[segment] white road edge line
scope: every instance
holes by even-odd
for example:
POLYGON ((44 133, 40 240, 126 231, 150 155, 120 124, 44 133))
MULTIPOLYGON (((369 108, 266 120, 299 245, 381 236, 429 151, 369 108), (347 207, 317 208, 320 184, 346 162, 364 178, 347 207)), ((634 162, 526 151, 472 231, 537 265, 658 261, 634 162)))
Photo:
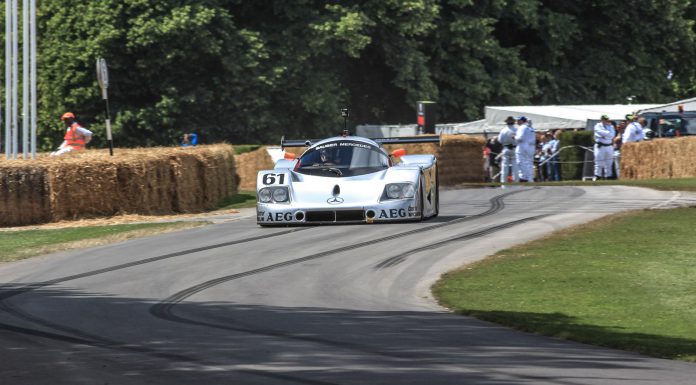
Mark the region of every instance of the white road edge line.
POLYGON ((680 191, 672 191, 672 195, 673 194, 671 198, 666 200, 651 207, 651 209, 657 209, 664 208, 668 205, 672 204, 678 199, 682 197, 682 195, 680 191))

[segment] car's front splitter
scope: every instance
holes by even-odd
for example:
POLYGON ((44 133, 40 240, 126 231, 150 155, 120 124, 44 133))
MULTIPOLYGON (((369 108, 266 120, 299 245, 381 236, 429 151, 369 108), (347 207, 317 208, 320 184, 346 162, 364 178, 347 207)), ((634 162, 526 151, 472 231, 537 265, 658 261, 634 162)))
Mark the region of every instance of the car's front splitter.
POLYGON ((261 225, 286 225, 348 223, 367 223, 418 220, 421 214, 417 209, 416 199, 402 199, 386 201, 371 205, 331 206, 318 207, 309 205, 305 206, 293 204, 269 204, 257 203, 257 223, 261 225))

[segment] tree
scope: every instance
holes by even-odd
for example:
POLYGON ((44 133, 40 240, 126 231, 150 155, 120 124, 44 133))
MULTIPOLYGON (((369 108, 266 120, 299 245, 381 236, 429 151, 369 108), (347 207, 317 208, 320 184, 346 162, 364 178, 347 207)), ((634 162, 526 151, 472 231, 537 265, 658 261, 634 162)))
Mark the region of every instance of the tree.
POLYGON ((86 2, 71 0, 48 2, 42 9, 42 80, 41 84, 43 112, 41 122, 47 126, 60 111, 67 109, 75 110, 99 131, 103 128, 98 122, 102 109, 94 72, 94 63, 97 57, 105 57, 110 65, 116 141, 118 145, 141 146, 176 143, 184 132, 195 131, 211 140, 231 139, 230 128, 241 131, 250 128, 243 113, 256 105, 263 105, 265 100, 262 91, 265 76, 256 67, 268 54, 264 46, 258 43, 258 34, 237 28, 230 14, 214 1, 153 2, 145 0, 86 2))
POLYGON ((178 143, 183 132, 197 131, 203 142, 276 143, 280 137, 311 138, 334 134, 344 125, 339 110, 348 105, 352 111, 350 124, 415 122, 416 100, 436 100, 441 122, 459 122, 481 118, 484 105, 625 103, 627 96, 636 95, 638 102, 661 102, 688 95, 696 89, 696 71, 690 64, 695 57, 694 26, 696 7, 691 1, 621 0, 596 0, 581 2, 566 0, 348 0, 332 2, 270 0, 258 1, 226 0, 104 0, 98 1, 56 0, 38 5, 39 31, 39 135, 43 149, 55 147, 62 139, 64 129, 57 118, 67 110, 77 113, 80 121, 96 132, 94 146, 105 146, 103 106, 95 76, 95 59, 105 57, 110 67, 110 91, 115 145, 120 146, 170 145, 178 143))

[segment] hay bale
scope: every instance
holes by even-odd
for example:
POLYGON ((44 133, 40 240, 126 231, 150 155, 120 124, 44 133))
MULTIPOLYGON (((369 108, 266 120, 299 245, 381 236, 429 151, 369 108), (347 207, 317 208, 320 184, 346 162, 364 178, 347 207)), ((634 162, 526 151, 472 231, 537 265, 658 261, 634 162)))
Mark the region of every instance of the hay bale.
POLYGON ((457 184, 467 182, 477 182, 481 181, 486 177, 483 169, 482 148, 485 143, 485 139, 477 136, 459 135, 443 135, 440 145, 432 143, 425 143, 398 145, 384 145, 385 149, 389 152, 399 148, 404 148, 408 154, 430 154, 435 155, 438 161, 440 184, 444 186, 457 184))
POLYGON ((696 163, 691 159, 696 152, 696 137, 681 137, 683 138, 656 139, 648 141, 627 143, 622 147, 620 164, 621 170, 621 177, 625 179, 663 179, 696 177, 696 163))
POLYGON ((5 161, 0 164, 0 226, 26 225, 48 221, 48 207, 46 177, 47 171, 45 167, 34 167, 21 161, 5 161))
POLYGON ((234 161, 236 165, 237 176, 239 179, 239 190, 255 190, 256 186, 256 178, 259 170, 273 169, 274 164, 265 147, 262 147, 257 150, 238 155, 236 155, 234 161))
POLYGON ((118 214, 141 214, 145 215, 196 212, 215 207, 222 199, 236 193, 234 150, 229 144, 180 148, 117 149, 113 157, 109 155, 107 150, 91 150, 65 157, 55 158, 42 155, 36 160, 5 162, 0 163, 0 225, 7 226, 39 223, 67 219, 85 218, 118 214))

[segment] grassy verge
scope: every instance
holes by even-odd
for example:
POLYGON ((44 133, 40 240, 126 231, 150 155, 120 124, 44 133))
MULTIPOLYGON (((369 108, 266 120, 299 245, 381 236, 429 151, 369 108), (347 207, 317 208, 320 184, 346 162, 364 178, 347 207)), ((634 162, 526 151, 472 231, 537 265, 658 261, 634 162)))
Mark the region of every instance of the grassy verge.
POLYGON ((0 262, 7 262, 59 251, 99 245, 181 229, 199 226, 205 224, 204 222, 175 222, 171 223, 152 223, 81 227, 75 228, 24 230, 16 231, 6 231, 0 232, 0 262))
POLYGON ((487 259, 445 276, 434 288, 435 294, 443 304, 458 312, 523 330, 587 343, 633 351, 658 357, 696 362, 696 237, 692 231, 696 226, 696 207, 681 209, 647 211, 617 215, 569 230, 558 232, 547 238, 519 247, 502 251, 487 259))
POLYGON ((255 207, 256 201, 256 191, 240 191, 235 195, 227 198, 221 202, 218 208, 219 210, 228 209, 234 209, 255 207))
MULTIPOLYGON (((604 185, 623 185, 630 186, 651 188, 661 190, 674 191, 692 191, 696 192, 696 178, 680 178, 678 179, 663 179, 641 180, 606 180, 591 182, 593 181, 583 181, 575 180, 571 181, 549 182, 523 183, 518 185, 551 186, 581 186, 604 185)), ((456 187, 473 187, 496 186, 500 186, 500 183, 465 183, 456 187)))
POLYGON ((234 150, 236 155, 242 154, 248 152, 254 151, 262 147, 262 145, 240 144, 242 145, 233 145, 234 150))

